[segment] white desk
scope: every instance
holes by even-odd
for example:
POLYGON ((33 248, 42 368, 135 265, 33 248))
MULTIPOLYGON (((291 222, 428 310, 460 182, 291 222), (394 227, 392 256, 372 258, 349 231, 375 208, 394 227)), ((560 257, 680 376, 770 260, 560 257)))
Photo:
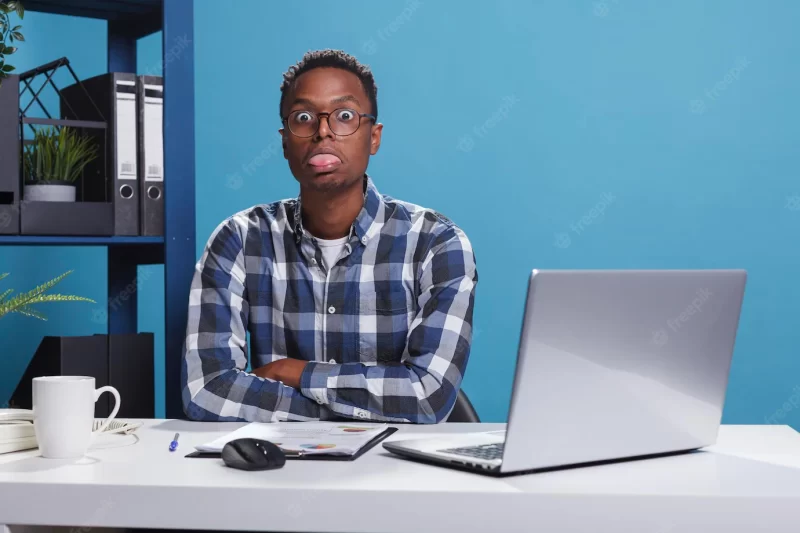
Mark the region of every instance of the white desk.
MULTIPOLYGON (((0 456, 0 523, 78 526, 332 532, 476 532, 505 531, 653 533, 800 531, 800 435, 787 426, 722 426, 718 444, 708 452, 500 479, 412 462, 389 455, 380 445, 354 462, 289 461, 282 470, 248 473, 227 468, 217 459, 184 459, 195 445, 232 430, 241 424, 212 424, 155 419, 137 431, 139 442, 129 446, 133 436, 105 436, 86 458, 76 463, 43 459, 34 451, 0 456), (174 432, 180 432, 180 449, 172 454, 167 449, 174 432)), ((504 428, 500 424, 444 424, 436 426, 403 426, 391 439, 426 434, 504 428)))

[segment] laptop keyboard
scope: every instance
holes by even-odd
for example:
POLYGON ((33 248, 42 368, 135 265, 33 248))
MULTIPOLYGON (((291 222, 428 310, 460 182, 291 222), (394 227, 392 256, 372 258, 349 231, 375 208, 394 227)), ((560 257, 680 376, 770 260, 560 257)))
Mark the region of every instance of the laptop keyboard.
POLYGON ((496 444, 491 444, 476 446, 452 448, 437 450, 440 452, 466 456, 486 460, 494 460, 502 458, 504 443, 494 443, 496 444))

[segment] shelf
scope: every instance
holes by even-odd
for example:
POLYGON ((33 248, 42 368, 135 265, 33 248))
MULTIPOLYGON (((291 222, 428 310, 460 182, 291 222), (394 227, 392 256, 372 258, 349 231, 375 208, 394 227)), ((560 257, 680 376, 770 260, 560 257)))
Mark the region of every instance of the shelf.
POLYGON ((35 11, 54 14, 76 16, 117 21, 121 21, 154 15, 160 17, 162 6, 162 0, 33 0, 27 0, 23 2, 26 11, 35 11))
POLYGON ((0 235, 0 245, 34 245, 38 246, 47 245, 82 246, 89 245, 104 246, 113 245, 115 246, 120 245, 133 246, 140 245, 153 245, 164 244, 164 237, 117 236, 39 236, 17 235, 0 235))
POLYGON ((110 25, 115 26, 115 33, 124 33, 139 38, 162 30, 162 20, 163 0, 25 0, 23 4, 26 11, 34 11, 46 13, 100 19, 109 21, 110 25))
MULTIPOLYGON (((167 419, 184 417, 181 398, 182 347, 185 340, 190 288, 196 264, 195 203, 184 199, 195 199, 195 154, 194 45, 183 50, 179 61, 172 60, 168 53, 170 44, 180 39, 194 42, 194 0, 24 0, 25 10, 64 15, 107 20, 108 72, 137 72, 137 39, 162 31, 162 60, 164 84, 164 124, 171 124, 168 134, 164 136, 164 172, 168 179, 168 192, 164 195, 165 237, 122 237, 0 236, 0 245, 63 246, 103 246, 107 248, 108 294, 119 294, 129 289, 140 265, 164 264, 165 407, 167 419)), ((108 332, 113 333, 137 333, 137 298, 130 298, 121 305, 108 307, 108 332)))

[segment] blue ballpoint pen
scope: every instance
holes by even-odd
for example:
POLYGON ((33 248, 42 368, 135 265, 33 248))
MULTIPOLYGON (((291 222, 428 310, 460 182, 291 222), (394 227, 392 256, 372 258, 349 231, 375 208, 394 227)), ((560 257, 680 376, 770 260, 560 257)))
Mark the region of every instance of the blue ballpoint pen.
POLYGON ((178 443, 179 433, 176 433, 171 443, 170 444, 169 449, 171 452, 176 450, 175 449, 178 447, 178 443))

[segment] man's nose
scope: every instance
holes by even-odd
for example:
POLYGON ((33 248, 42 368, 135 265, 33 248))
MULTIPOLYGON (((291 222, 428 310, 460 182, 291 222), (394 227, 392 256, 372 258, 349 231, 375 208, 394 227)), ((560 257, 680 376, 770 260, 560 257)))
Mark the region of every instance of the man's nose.
POLYGON ((319 139, 329 137, 334 137, 335 135, 331 130, 329 121, 330 115, 321 115, 318 120, 319 120, 319 124, 317 132, 317 138, 319 139))

